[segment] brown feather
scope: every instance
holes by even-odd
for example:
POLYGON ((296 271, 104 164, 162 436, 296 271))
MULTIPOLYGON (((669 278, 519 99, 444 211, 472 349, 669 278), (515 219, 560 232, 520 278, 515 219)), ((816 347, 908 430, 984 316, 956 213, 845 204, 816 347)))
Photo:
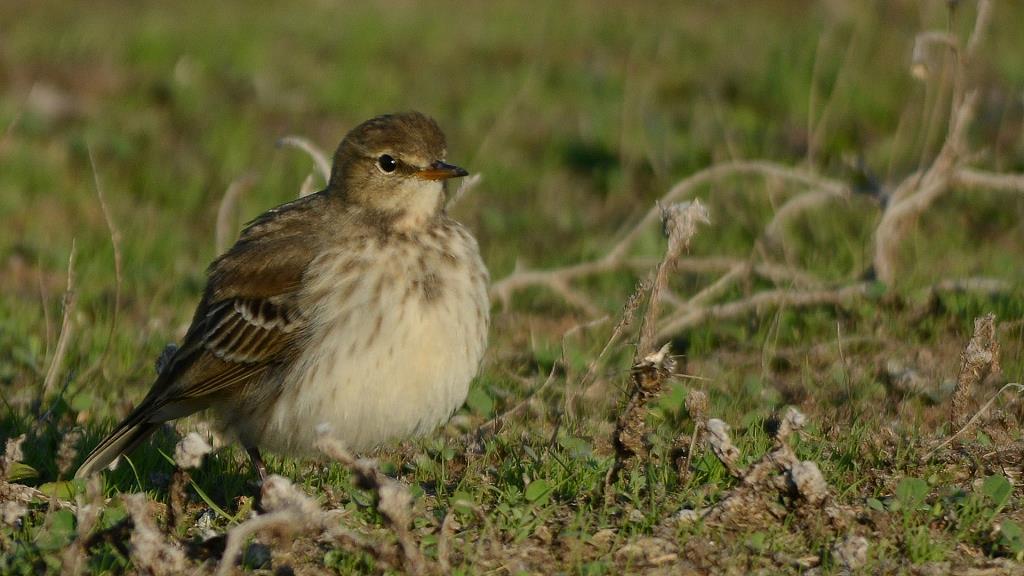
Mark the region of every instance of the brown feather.
POLYGON ((260 378, 270 369, 291 362, 298 352, 306 320, 298 300, 303 274, 316 253, 318 236, 335 200, 320 192, 269 211, 247 226, 235 246, 214 262, 208 272, 208 284, 182 344, 171 358, 144 400, 87 458, 77 475, 84 475, 104 468, 124 451, 144 439, 158 423, 207 408, 218 399, 260 378))

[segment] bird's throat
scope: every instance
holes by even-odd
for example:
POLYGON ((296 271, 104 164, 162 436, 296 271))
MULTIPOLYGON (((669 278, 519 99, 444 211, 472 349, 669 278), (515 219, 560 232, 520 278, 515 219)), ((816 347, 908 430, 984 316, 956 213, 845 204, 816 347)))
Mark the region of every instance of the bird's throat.
POLYGON ((392 223, 393 228, 398 231, 404 231, 409 232, 424 228, 433 223, 443 210, 445 197, 442 183, 437 181, 425 181, 408 195, 392 223))

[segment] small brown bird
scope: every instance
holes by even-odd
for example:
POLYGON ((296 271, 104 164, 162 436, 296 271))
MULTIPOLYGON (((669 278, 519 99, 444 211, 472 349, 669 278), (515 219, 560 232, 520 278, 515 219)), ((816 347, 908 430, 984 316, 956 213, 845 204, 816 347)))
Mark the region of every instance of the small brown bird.
POLYGON ((413 112, 376 117, 351 130, 339 145, 327 189, 267 211, 247 226, 235 245, 210 265, 207 286, 182 344, 168 359, 147 396, 85 460, 75 477, 100 471, 148 437, 162 423, 211 407, 221 430, 245 446, 262 480, 267 475, 258 448, 289 455, 312 454, 318 427, 325 426, 353 450, 365 450, 389 440, 427 433, 445 421, 464 401, 486 346, 489 317, 488 276, 472 234, 445 213, 444 181, 467 175, 466 170, 446 163, 446 139, 437 124, 427 116, 413 112))

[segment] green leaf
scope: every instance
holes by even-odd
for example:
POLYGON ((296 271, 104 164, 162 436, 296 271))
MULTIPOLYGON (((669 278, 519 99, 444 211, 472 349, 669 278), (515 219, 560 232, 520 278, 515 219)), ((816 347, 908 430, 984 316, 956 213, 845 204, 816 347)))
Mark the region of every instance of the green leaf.
POLYGON ((45 495, 65 500, 73 500, 75 495, 84 491, 84 481, 80 480, 71 480, 69 481, 50 482, 39 486, 38 490, 45 495))
POLYGON ((1006 549, 1015 555, 1019 555, 1024 552, 1024 531, 1019 524, 1010 520, 1007 520, 1001 523, 1000 532, 999 544, 1006 549))
POLYGON ((450 504, 457 512, 464 513, 470 513, 475 505, 474 498, 468 492, 462 491, 457 491, 452 496, 450 500, 450 504))
POLYGON ((760 552, 765 549, 767 540, 767 534, 762 531, 758 531, 749 535, 746 541, 746 546, 756 552, 760 552))
POLYGON ((490 417, 494 409, 494 402, 486 390, 480 386, 475 386, 469 392, 466 402, 472 412, 483 417, 490 417))
POLYGON ((100 527, 104 529, 109 529, 128 516, 128 513, 119 500, 113 500, 111 505, 103 509, 100 523, 100 527))
POLYGON ((928 496, 929 491, 929 487, 926 481, 920 478, 906 477, 901 480, 896 489, 896 497, 906 509, 911 510, 918 509, 928 496))
POLYGON ((989 498, 996 507, 1000 508, 1006 504, 1012 494, 1013 489, 1012 485, 1007 478, 1001 475, 993 475, 985 478, 982 484, 981 490, 984 495, 989 498))
POLYGON ((981 447, 989 448, 993 446, 993 442, 989 436, 983 432, 978 432, 976 436, 976 441, 981 447))
POLYGON ((39 534, 36 542, 39 547, 44 550, 56 550, 65 546, 73 536, 75 531, 74 527, 75 521, 73 513, 69 510, 63 509, 48 514, 45 521, 44 528, 39 534))
POLYGON ((40 475, 37 470, 30 466, 21 462, 13 462, 10 466, 7 472, 6 480, 9 482, 17 482, 21 480, 32 478, 36 478, 40 475))
POLYGON ((524 495, 527 501, 540 504, 545 502, 552 489, 550 483, 543 479, 536 479, 527 486, 524 495))
POLYGON ((867 506, 872 509, 878 511, 884 511, 885 507, 883 503, 879 499, 875 498, 868 498, 866 501, 867 506))
POLYGON ((868 288, 866 292, 866 297, 870 299, 878 299, 884 297, 887 293, 888 290, 886 284, 880 281, 874 281, 868 288))
POLYGON ((593 449, 590 443, 586 439, 569 436, 564 436, 558 439, 559 445, 563 447, 574 458, 583 458, 593 455, 593 449))

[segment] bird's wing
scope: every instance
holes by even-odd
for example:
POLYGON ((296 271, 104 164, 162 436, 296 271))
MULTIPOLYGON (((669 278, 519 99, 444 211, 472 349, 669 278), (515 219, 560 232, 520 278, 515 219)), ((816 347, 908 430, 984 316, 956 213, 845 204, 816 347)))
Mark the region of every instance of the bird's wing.
POLYGON ((230 396, 231 392, 262 377, 267 371, 291 361, 300 350, 308 323, 300 298, 304 274, 317 252, 318 232, 323 222, 331 216, 327 199, 321 192, 269 211, 248 226, 235 246, 211 265, 206 290, 183 342, 166 364, 146 397, 89 455, 76 473, 76 477, 83 477, 106 467, 121 454, 143 441, 161 422, 193 413, 209 406, 219 397, 230 396))
POLYGON ((272 210, 250 224, 234 247, 211 265, 206 291, 184 340, 143 404, 150 402, 149 415, 158 419, 173 418, 205 407, 216 396, 261 376, 269 369, 288 363, 300 350, 308 322, 300 297, 303 276, 315 254, 317 222, 323 217, 324 196, 313 195, 272 210))

